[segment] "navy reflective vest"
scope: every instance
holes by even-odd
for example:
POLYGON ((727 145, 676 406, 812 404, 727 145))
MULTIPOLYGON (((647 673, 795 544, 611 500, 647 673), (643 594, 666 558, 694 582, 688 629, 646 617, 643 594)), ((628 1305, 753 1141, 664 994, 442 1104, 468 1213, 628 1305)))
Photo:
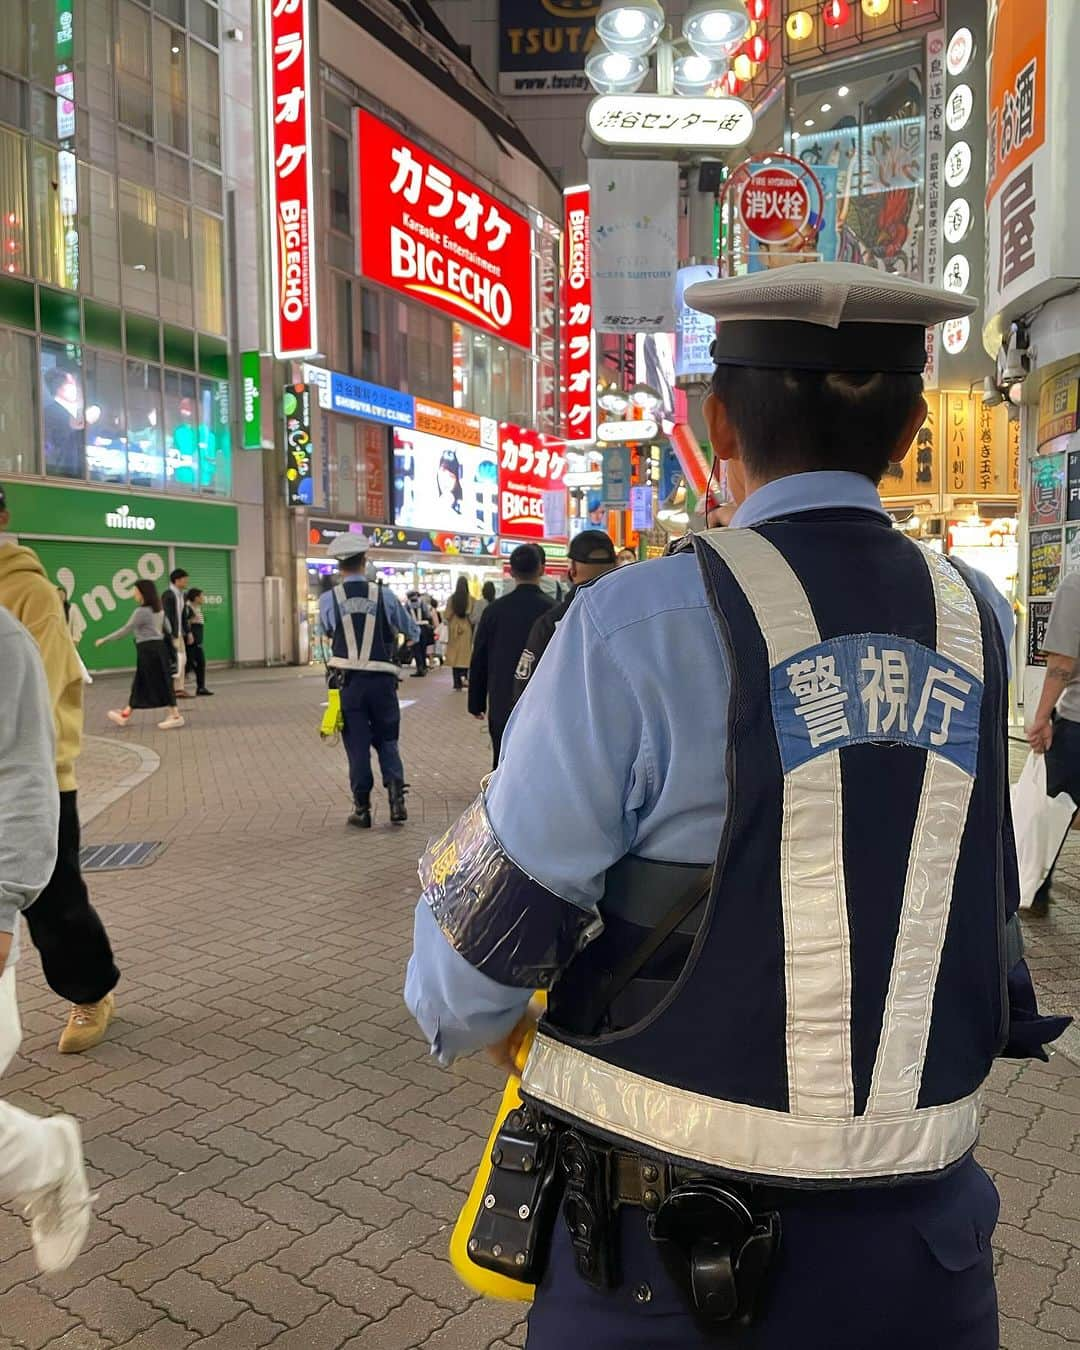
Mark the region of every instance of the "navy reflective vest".
MULTIPOLYGON (((942 1171, 965 1156, 977 1139, 980 1089, 1007 1035, 1005 892, 1016 887, 1006 757, 1007 660, 996 617, 949 560, 910 542, 873 513, 835 509, 697 537, 695 546, 731 672, 728 751, 729 808, 706 911, 684 965, 662 999, 635 1024, 597 1035, 583 1035, 557 982, 523 1077, 525 1094, 599 1134, 685 1164, 795 1185, 862 1183, 942 1171)), ((603 937, 577 956, 567 972, 573 989, 602 977, 603 937)))
POLYGON ((331 644, 332 655, 328 662, 331 667, 350 670, 398 674, 398 668, 392 661, 394 646, 394 631, 389 621, 382 598, 381 583, 370 583, 365 579, 357 577, 347 579, 335 586, 332 593, 335 613, 335 626, 331 644))

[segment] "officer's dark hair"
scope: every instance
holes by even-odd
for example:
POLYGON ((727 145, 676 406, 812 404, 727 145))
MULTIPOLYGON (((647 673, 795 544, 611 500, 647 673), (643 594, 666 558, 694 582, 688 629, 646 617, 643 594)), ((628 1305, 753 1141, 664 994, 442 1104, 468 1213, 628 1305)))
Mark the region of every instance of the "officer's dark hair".
POLYGON ((818 470, 859 472, 877 485, 885 474, 890 458, 911 420, 923 392, 922 376, 908 373, 852 373, 717 366, 712 377, 712 394, 723 404, 739 445, 742 462, 753 477, 764 482, 788 474, 818 470))
POLYGON ((545 556, 539 546, 531 544, 520 544, 510 553, 509 564, 512 576, 516 579, 528 581, 536 580, 542 575, 545 564, 545 556))
POLYGON ((186 578, 189 576, 188 572, 182 568, 175 568, 170 574, 170 583, 175 584, 178 580, 186 578))

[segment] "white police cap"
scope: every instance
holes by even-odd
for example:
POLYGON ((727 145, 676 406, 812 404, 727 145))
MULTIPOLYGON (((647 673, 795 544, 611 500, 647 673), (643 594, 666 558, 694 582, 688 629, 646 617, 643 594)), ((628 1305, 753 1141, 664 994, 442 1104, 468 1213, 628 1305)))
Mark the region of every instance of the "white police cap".
POLYGON ((719 320, 712 356, 716 364, 771 369, 801 369, 830 371, 921 373, 926 363, 925 330, 943 321, 972 314, 979 304, 973 297, 922 284, 858 264, 815 263, 791 265, 748 275, 701 282, 686 289, 686 304, 719 320))
POLYGON ((369 538, 361 533, 350 532, 346 531, 338 535, 332 540, 327 549, 328 556, 337 560, 342 560, 364 554, 368 551, 371 542, 369 538))

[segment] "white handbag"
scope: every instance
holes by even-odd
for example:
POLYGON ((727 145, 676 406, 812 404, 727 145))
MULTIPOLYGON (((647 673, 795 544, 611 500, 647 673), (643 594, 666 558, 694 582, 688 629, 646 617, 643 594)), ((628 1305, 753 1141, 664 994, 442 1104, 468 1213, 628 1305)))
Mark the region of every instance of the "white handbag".
POLYGON ((1077 811, 1077 805, 1066 792, 1052 798, 1047 796, 1046 762, 1044 755, 1031 752, 1028 757, 1020 777, 1010 791, 1018 864, 1022 908, 1030 907, 1036 893, 1045 880, 1057 859, 1077 811))

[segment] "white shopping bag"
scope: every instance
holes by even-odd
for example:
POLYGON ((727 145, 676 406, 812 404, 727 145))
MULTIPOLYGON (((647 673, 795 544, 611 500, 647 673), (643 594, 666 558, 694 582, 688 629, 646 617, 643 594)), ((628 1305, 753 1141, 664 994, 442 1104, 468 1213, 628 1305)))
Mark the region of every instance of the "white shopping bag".
POLYGON ((1045 756, 1032 752, 1028 757, 1020 778, 1010 791, 1018 862, 1022 908, 1029 908, 1037 891, 1053 867, 1077 811, 1077 806, 1068 794, 1063 793, 1054 798, 1048 798, 1045 756))

